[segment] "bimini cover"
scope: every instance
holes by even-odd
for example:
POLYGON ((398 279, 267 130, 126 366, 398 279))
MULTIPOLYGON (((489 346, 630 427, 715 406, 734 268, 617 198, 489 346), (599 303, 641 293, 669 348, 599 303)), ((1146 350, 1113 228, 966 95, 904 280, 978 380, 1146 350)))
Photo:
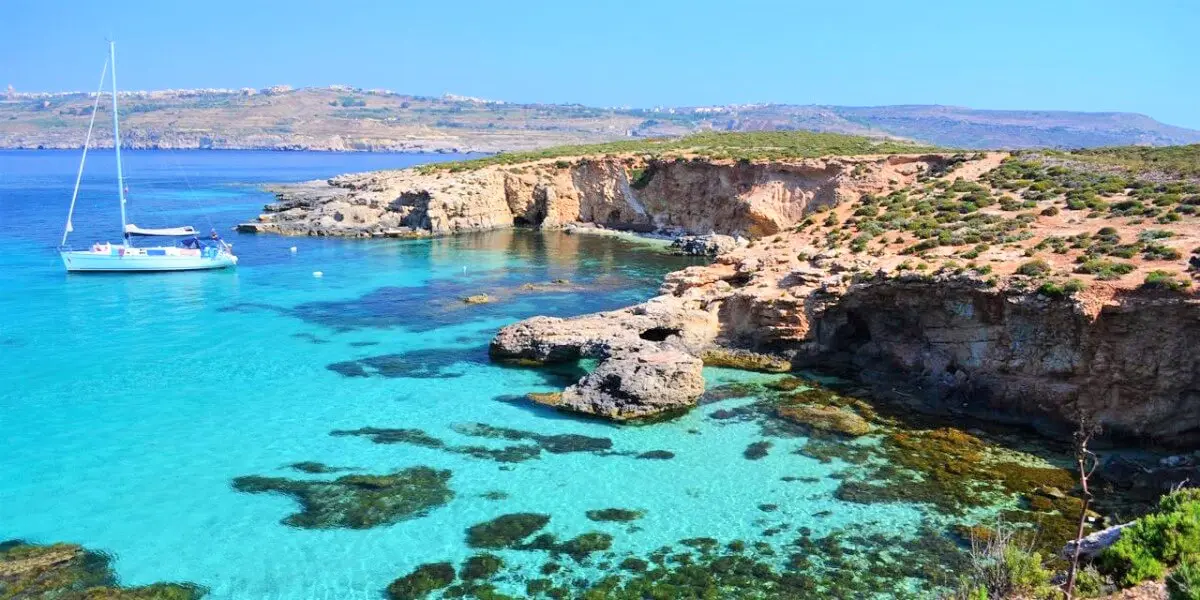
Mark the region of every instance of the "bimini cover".
POLYGON ((192 226, 188 226, 169 228, 147 229, 141 228, 133 224, 127 224, 125 229, 127 234, 131 235, 148 236, 187 236, 196 235, 196 231, 192 226))

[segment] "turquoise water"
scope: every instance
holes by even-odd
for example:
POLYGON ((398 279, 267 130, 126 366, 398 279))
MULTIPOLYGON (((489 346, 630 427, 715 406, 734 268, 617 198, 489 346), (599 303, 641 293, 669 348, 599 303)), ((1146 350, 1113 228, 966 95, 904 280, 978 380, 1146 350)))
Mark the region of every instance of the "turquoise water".
MULTIPOLYGON (((614 555, 641 554, 696 536, 784 544, 787 540, 762 534, 773 526, 808 527, 816 537, 854 524, 864 533, 913 536, 925 516, 914 504, 851 504, 833 498, 843 462, 826 463, 793 453, 808 441, 794 434, 766 436, 759 421, 711 418, 712 411, 745 405, 748 399, 714 401, 675 421, 644 427, 621 427, 557 414, 516 398, 529 392, 557 390, 571 381, 564 374, 498 366, 487 361, 486 346, 496 328, 534 314, 570 315, 619 307, 653 296, 663 274, 690 264, 640 243, 607 237, 525 232, 499 232, 425 241, 354 241, 227 234, 242 262, 234 271, 125 276, 65 275, 55 253, 76 167, 74 152, 0 152, 0 248, 0 436, 6 441, 0 465, 0 537, 42 542, 69 541, 112 553, 122 584, 188 580, 208 587, 211 598, 378 598, 386 584, 424 562, 463 559, 474 553, 463 541, 466 527, 510 512, 550 513, 548 530, 563 538, 592 530, 612 533, 614 555), (388 473, 419 464, 451 471, 452 500, 420 517, 368 529, 300 529, 280 523, 299 508, 289 496, 237 493, 230 481, 244 475, 330 480, 286 468, 299 461, 316 461, 362 473, 388 473), (329 436, 331 431, 366 427, 419 429, 452 445, 510 445, 462 433, 473 422, 547 435, 571 433, 612 440, 608 452, 541 453, 530 461, 508 463, 409 444, 377 444, 361 436, 329 436), (585 511, 614 507, 642 510, 646 516, 632 523, 596 523, 585 518, 585 511), (774 443, 766 457, 750 461, 743 454, 749 444, 766 439, 774 443), (498 298, 493 304, 466 305, 459 299, 480 292, 498 298), (668 461, 635 458, 652 449, 674 453, 668 461)), ((341 172, 408 165, 444 157, 409 155, 129 152, 130 219, 144 227, 190 224, 222 231, 253 216, 269 198, 255 183, 327 177, 341 172)), ((73 240, 84 246, 118 230, 109 163, 98 153, 82 195, 73 240)), ((516 594, 547 558, 538 552, 502 552, 515 573, 501 588, 516 594)), ((710 368, 710 385, 771 377, 710 368)), ((571 566, 573 578, 595 579, 614 569, 595 561, 571 566)))

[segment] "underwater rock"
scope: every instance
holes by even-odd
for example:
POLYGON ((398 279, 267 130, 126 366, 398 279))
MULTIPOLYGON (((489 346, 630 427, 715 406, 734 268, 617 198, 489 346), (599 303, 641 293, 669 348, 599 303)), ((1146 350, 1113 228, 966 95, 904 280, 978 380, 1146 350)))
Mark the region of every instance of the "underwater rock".
POLYGON ((627 557, 619 564, 619 568, 630 572, 641 573, 646 572, 649 566, 648 561, 635 557, 627 557))
POLYGON ((587 414, 601 416, 620 421, 651 417, 662 413, 690 408, 704 391, 703 364, 693 356, 677 350, 664 350, 651 353, 633 353, 608 358, 577 383, 564 390, 558 407, 587 414))
POLYGON ((482 553, 470 557, 463 565, 460 572, 460 577, 464 580, 470 580, 487 579, 493 576, 503 568, 504 562, 502 558, 493 554, 487 553, 482 553))
POLYGON ((464 376, 454 367, 464 364, 482 364, 486 358, 481 347, 463 349, 455 348, 428 348, 375 356, 329 364, 326 368, 347 377, 364 377, 377 376, 387 378, 417 378, 421 379, 454 378, 464 376))
POLYGON ((749 444, 742 454, 747 460, 758 460, 767 456, 769 451, 773 444, 772 442, 763 440, 749 444))
POLYGON ((493 300, 489 295, 484 293, 463 297, 462 302, 466 304, 484 304, 492 302, 493 300))
POLYGON ((203 587, 188 583, 156 583, 144 586, 130 587, 120 586, 110 564, 112 558, 104 553, 85 549, 80 545, 60 543, 45 545, 30 544, 20 540, 0 541, 0 598, 18 600, 22 599, 105 600, 196 600, 204 596, 206 591, 203 587))
POLYGON ((409 468, 386 475, 346 475, 330 481, 294 480, 283 478, 255 476, 237 477, 233 482, 234 489, 247 493, 281 493, 295 498, 301 505, 302 511, 281 520, 286 525, 303 528, 320 529, 341 527, 355 529, 362 529, 389 524, 426 515, 429 511, 450 501, 455 493, 447 486, 452 472, 420 466, 409 468))
POLYGON ((421 565, 412 572, 393 581, 386 589, 386 594, 390 600, 418 600, 426 598, 431 592, 448 587, 455 581, 455 572, 452 564, 448 562, 440 562, 421 565))
POLYGON ((331 436, 368 436, 374 443, 381 444, 403 443, 458 454, 505 463, 515 463, 539 458, 542 448, 532 445, 520 445, 497 448, 491 448, 480 446, 450 446, 441 439, 434 437, 419 429, 409 428, 399 428, 393 429, 368 427, 355 430, 331 430, 331 436))
POLYGON ((452 427, 458 433, 469 436, 512 441, 532 441, 541 449, 553 454, 562 454, 580 452, 603 453, 612 449, 613 444, 611 439, 575 434, 541 434, 534 432, 494 426, 482 423, 457 424, 452 427))
POLYGON ((534 392, 526 393, 526 398, 538 404, 553 407, 557 407, 561 404, 562 392, 548 392, 544 393, 534 392))
POLYGON ((329 435, 336 437, 353 436, 362 436, 370 438, 373 443, 382 444, 402 443, 435 449, 445 447, 445 443, 441 440, 426 433, 422 429, 410 428, 383 428, 366 427, 355 430, 332 430, 329 435))
POLYGON ((606 509, 590 510, 586 512, 587 518, 593 521, 605 521, 626 522, 639 519, 645 514, 644 511, 616 508, 608 508, 606 509))
POLYGON ((676 456, 673 452, 662 450, 652 450, 635 455, 637 459, 652 460, 667 460, 672 459, 676 456))
POLYGON ((756 353, 744 350, 735 350, 720 348, 713 348, 703 352, 702 359, 705 366, 727 368, 770 373, 783 373, 791 371, 792 367, 790 362, 780 358, 768 355, 756 353))
POLYGON ((288 468, 298 471, 311 474, 326 474, 350 469, 343 467, 332 467, 320 462, 310 461, 303 461, 288 465, 288 468))
POLYGON ((712 387, 706 390, 697 403, 702 405, 733 398, 743 398, 752 397, 762 393, 764 387, 754 383, 732 382, 712 387))
POLYGON ((600 532, 586 532, 553 547, 551 551, 560 552, 569 556, 577 562, 582 562, 592 553, 610 550, 614 536, 600 532))
POLYGON ((369 377, 369 374, 363 366, 357 361, 343 361, 326 365, 326 369, 334 372, 346 377, 369 377))
POLYGON ((826 406, 803 404, 790 404, 781 406, 777 410, 777 415, 784 419, 797 424, 805 425, 818 430, 834 432, 853 437, 865 435, 871 431, 871 425, 859 415, 849 410, 833 406, 826 406))
POLYGON ((479 548, 499 549, 520 547, 527 538, 546 526, 550 519, 550 515, 535 513, 514 513, 500 516, 489 521, 470 526, 466 531, 468 547, 479 548))

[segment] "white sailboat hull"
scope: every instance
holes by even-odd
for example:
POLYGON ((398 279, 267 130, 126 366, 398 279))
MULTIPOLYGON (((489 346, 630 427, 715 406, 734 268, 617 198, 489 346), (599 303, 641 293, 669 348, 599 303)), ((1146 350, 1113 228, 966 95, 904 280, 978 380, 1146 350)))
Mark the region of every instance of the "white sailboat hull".
POLYGON ((117 252, 105 253, 90 251, 62 251, 60 255, 68 272, 144 272, 218 269, 236 266, 237 256, 222 252, 212 256, 169 254, 156 255, 147 253, 148 250, 160 250, 153 248, 137 248, 130 252, 121 253, 117 252))

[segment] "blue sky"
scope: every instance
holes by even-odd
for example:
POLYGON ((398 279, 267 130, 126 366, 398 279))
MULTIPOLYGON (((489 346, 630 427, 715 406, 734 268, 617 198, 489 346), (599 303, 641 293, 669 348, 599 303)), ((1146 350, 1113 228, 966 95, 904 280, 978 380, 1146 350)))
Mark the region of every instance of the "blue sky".
POLYGON ((11 84, 20 90, 78 90, 92 87, 103 61, 104 39, 117 39, 122 89, 345 84, 426 95, 448 92, 514 101, 573 102, 605 106, 699 105, 756 102, 860 105, 937 103, 977 107, 1141 112, 1171 124, 1200 128, 1200 0, 901 1, 652 1, 634 2, 504 1, 206 0, 196 2, 4 0, 0 5, 0 86, 11 84))

